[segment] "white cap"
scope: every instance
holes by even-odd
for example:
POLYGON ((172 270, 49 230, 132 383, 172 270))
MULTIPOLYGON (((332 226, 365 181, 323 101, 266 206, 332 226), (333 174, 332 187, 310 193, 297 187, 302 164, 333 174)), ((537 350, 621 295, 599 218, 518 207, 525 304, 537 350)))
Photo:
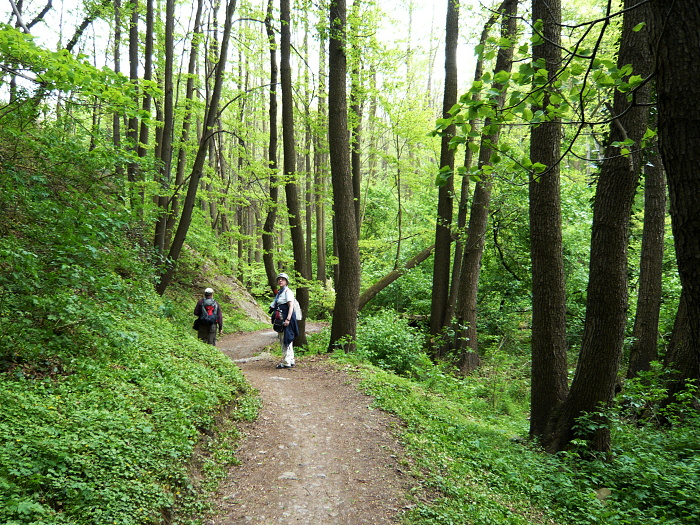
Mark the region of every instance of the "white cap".
POLYGON ((279 273, 276 279, 279 280, 280 278, 284 278, 287 282, 289 282, 289 278, 287 274, 285 273, 279 273))
POLYGON ((204 290, 204 294, 213 294, 214 292, 215 291, 211 288, 207 288, 204 290))

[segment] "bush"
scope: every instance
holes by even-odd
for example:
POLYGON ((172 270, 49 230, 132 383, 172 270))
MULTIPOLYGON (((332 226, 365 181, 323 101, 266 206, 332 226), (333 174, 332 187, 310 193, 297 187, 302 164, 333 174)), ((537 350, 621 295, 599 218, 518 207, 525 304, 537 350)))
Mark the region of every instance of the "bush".
POLYGON ((416 371, 417 366, 428 360, 424 352, 424 337, 418 330, 408 326, 408 320, 397 317, 396 312, 384 311, 362 320, 358 330, 357 343, 357 352, 358 356, 385 370, 392 371, 400 375, 409 375, 416 371))

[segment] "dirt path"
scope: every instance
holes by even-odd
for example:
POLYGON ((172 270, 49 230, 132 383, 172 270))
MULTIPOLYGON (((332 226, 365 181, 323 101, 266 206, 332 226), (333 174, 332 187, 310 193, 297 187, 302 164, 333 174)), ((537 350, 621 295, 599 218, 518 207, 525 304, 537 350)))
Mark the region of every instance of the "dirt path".
POLYGON ((238 363, 249 382, 259 390, 263 405, 257 421, 243 428, 246 435, 237 453, 242 465, 231 469, 229 477, 223 484, 215 502, 218 513, 206 525, 241 524, 306 524, 313 525, 336 524, 396 523, 401 512, 408 505, 404 495, 413 482, 401 465, 402 450, 391 431, 398 424, 392 417, 371 407, 372 398, 358 392, 346 373, 332 367, 323 356, 308 356, 297 360, 297 367, 277 371, 275 358, 262 350, 277 343, 277 334, 271 330, 248 334, 224 336, 218 344, 220 349, 238 363))

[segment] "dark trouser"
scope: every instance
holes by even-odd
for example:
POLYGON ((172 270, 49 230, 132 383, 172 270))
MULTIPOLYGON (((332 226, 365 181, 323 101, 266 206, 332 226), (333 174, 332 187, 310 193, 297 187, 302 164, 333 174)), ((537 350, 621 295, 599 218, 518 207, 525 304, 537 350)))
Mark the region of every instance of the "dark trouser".
POLYGON ((217 323, 215 323, 208 325, 200 323, 198 327, 198 335, 199 339, 206 343, 216 346, 217 323))

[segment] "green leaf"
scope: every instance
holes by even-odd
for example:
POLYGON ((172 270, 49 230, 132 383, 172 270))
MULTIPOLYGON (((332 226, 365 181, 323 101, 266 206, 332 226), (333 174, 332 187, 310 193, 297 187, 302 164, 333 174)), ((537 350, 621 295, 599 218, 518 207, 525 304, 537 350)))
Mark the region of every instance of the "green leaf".
POLYGON ((635 32, 639 32, 646 24, 646 22, 642 22, 638 24, 633 28, 634 33, 635 32))

